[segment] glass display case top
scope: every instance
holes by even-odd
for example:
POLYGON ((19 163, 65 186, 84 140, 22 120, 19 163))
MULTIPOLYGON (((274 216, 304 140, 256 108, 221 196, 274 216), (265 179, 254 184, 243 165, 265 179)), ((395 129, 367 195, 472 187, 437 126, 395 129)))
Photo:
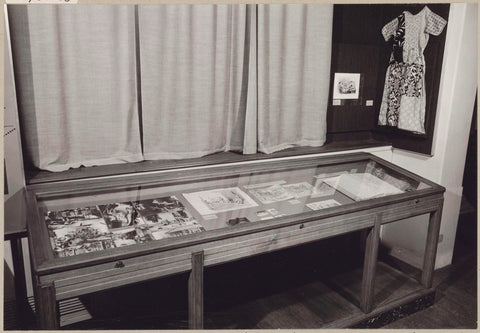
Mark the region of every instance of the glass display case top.
POLYGON ((308 212, 327 209, 331 207, 350 204, 355 202, 414 191, 430 187, 426 183, 407 177, 372 160, 322 166, 315 165, 293 169, 289 168, 268 172, 259 172, 187 182, 171 183, 155 186, 138 186, 121 189, 104 190, 87 194, 74 194, 59 197, 39 198, 38 203, 48 230, 51 246, 56 257, 63 257, 127 246, 167 238, 184 236, 247 223, 255 223, 308 212))

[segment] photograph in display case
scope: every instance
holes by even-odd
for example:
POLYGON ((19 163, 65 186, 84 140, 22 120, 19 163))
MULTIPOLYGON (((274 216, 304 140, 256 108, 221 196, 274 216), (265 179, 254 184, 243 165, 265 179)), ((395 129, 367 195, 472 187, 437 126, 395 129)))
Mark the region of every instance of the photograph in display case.
POLYGON ((89 225, 95 222, 100 222, 105 223, 101 213, 96 206, 87 206, 89 207, 67 209, 59 211, 47 211, 45 218, 45 222, 49 228, 53 228, 70 225, 80 226, 83 225, 89 225))
POLYGON ((287 200, 295 198, 284 186, 277 184, 262 188, 257 188, 248 191, 263 204, 268 204, 272 203, 287 200))
POLYGON ((56 257, 62 257, 104 250, 110 248, 115 247, 111 238, 109 230, 106 223, 97 207, 93 206, 69 209, 58 211, 47 211, 45 215, 45 220, 50 238, 50 241, 56 257))
POLYGON ((313 210, 318 210, 325 209, 330 207, 339 206, 340 204, 339 202, 333 199, 329 199, 327 200, 316 202, 314 202, 306 204, 306 206, 313 210))
POLYGON ((195 220, 190 221, 179 224, 180 223, 173 223, 165 225, 163 224, 159 224, 151 226, 148 229, 153 239, 157 240, 172 237, 178 237, 203 232, 206 230, 204 227, 195 220))
MULTIPOLYGON (((160 198, 139 201, 134 203, 141 219, 145 222, 148 227, 148 234, 154 239, 161 239, 169 237, 174 237, 186 235, 205 231, 205 228, 195 220, 191 213, 187 211, 183 204, 174 196, 169 196, 160 198)), ((140 231, 138 227, 136 231, 140 231)))
POLYGON ((206 215, 229 211, 255 207, 259 205, 244 192, 237 187, 232 187, 230 188, 216 189, 182 194, 198 212, 201 215, 206 215))
POLYGON ((116 247, 123 247, 121 246, 131 245, 139 243, 144 243, 150 241, 154 239, 148 230, 147 226, 138 227, 116 230, 112 230, 112 238, 114 241, 116 247))
POLYGON ((135 210, 131 202, 122 202, 120 203, 112 203, 103 205, 99 205, 99 208, 102 213, 105 220, 109 228, 112 229, 127 227, 130 227, 138 224, 142 224, 144 222, 138 218, 138 214, 135 210))
POLYGON ((126 229, 116 230, 112 232, 112 238, 114 242, 116 247, 121 247, 123 246, 136 244, 138 236, 135 228, 128 228, 126 229))
POLYGON ((50 237, 50 241, 56 257, 63 257, 137 244, 164 238, 181 236, 205 231, 204 227, 196 221, 175 196, 132 202, 111 203, 93 206, 55 211, 46 211, 45 220, 50 237))
POLYGON ((141 219, 148 225, 160 223, 162 224, 179 223, 185 222, 193 219, 189 212, 185 208, 183 204, 174 196, 168 196, 170 197, 165 197, 134 202, 134 206, 140 215, 141 219))
POLYGON ((310 183, 306 182, 302 182, 300 183, 284 185, 283 184, 283 188, 287 190, 293 197, 298 199, 299 198, 310 196, 312 191, 312 186, 310 183))

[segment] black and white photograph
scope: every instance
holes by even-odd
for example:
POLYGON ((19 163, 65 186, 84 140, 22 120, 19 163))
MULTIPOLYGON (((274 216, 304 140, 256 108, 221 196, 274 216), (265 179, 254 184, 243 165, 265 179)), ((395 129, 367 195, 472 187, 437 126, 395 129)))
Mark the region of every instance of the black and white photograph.
POLYGON ((205 231, 205 229, 192 215, 177 198, 176 196, 172 196, 166 197, 138 201, 134 203, 136 209, 139 213, 142 220, 146 223, 147 227, 140 230, 146 230, 152 239, 161 239, 171 237, 176 237, 205 231))
POLYGON ((52 245, 54 245, 54 252, 57 257, 68 257, 92 252, 101 251, 115 247, 113 240, 110 237, 96 234, 96 230, 89 227, 78 228, 61 238, 56 238, 52 240, 52 245))
POLYGON ((51 244, 53 248, 55 256, 60 257, 70 256, 102 250, 113 247, 110 233, 105 221, 96 207, 86 207, 84 208, 77 208, 58 211, 48 211, 45 215, 45 221, 47 226, 51 244))
POLYGON ((177 237, 189 235, 204 232, 205 228, 199 223, 195 219, 183 220, 174 219, 168 222, 150 226, 148 230, 151 235, 152 239, 160 239, 172 237, 177 237))
POLYGON ((257 188, 249 190, 252 195, 263 204, 269 204, 282 201, 288 200, 294 198, 294 195, 286 189, 283 185, 277 184, 261 188, 257 188))
POLYGON ((294 198, 301 198, 305 197, 310 196, 310 195, 312 191, 312 186, 310 183, 306 182, 300 182, 302 183, 289 184, 281 186, 288 191, 294 198))
POLYGON ((166 225, 172 223, 178 223, 187 222, 193 220, 192 216, 175 196, 171 196, 169 197, 157 198, 155 199, 138 201, 133 203, 135 208, 140 215, 141 220, 149 225, 158 223, 166 225))
POLYGON ((472 330, 478 329, 477 191, 478 79, 478 3, 423 0, 416 2, 295 1, 264 3, 257 1, 188 2, 149 0, 6 0, 3 7, 4 157, 3 331, 140 331, 187 330, 300 332, 304 330, 472 330))
POLYGON ((45 219, 55 256, 60 257, 72 256, 76 255, 145 242, 153 239, 147 229, 146 225, 143 226, 144 232, 139 226, 143 224, 131 223, 130 227, 124 228, 127 224, 123 223, 132 217, 133 206, 127 203, 115 204, 111 204, 79 208, 75 208, 58 211, 48 211, 45 215, 45 219), (105 218, 102 217, 101 209, 103 210, 105 218))
POLYGON ((257 203, 238 187, 231 188, 223 188, 182 194, 198 212, 199 214, 203 215, 214 214, 228 211, 245 209, 258 206, 257 203))
POLYGON ((314 202, 313 202, 306 204, 307 206, 308 207, 313 210, 319 210, 337 206, 341 205, 340 204, 339 202, 333 199, 330 199, 322 201, 314 202))
POLYGON ((136 227, 138 228, 129 228, 118 230, 112 231, 112 237, 114 244, 115 242, 115 247, 119 247, 141 243, 144 243, 154 239, 153 238, 146 227, 144 228, 136 227))
POLYGON ((129 245, 133 245, 137 243, 136 239, 138 238, 135 228, 128 228, 130 229, 125 229, 118 231, 112 232, 112 238, 114 242, 116 247, 119 247, 129 245))
POLYGON ((119 203, 114 203, 102 205, 99 205, 99 208, 109 228, 113 229, 125 227, 131 227, 139 224, 143 224, 144 222, 140 217, 139 219, 138 213, 131 202, 123 202, 119 203))
POLYGON ((333 95, 333 99, 359 99, 360 77, 360 73, 335 73, 334 78, 333 95))
POLYGON ((88 225, 96 222, 106 224, 99 209, 95 206, 91 206, 89 207, 67 209, 58 211, 47 211, 45 215, 45 221, 48 227, 52 229, 59 228, 69 225, 73 225, 77 226, 88 225))

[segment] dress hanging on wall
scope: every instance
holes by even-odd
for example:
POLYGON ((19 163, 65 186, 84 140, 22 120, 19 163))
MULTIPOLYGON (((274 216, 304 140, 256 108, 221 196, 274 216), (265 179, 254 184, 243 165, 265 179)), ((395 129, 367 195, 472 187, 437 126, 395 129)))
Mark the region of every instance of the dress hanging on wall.
POLYGON ((442 32, 446 22, 443 18, 432 12, 426 5, 420 12, 414 15, 406 11, 383 27, 381 32, 386 42, 393 37, 393 47, 388 68, 387 67, 383 96, 379 116, 378 124, 383 125, 397 127, 401 129, 425 135, 425 107, 426 103, 425 92, 425 61, 423 53, 429 38, 429 34, 437 36, 442 32))

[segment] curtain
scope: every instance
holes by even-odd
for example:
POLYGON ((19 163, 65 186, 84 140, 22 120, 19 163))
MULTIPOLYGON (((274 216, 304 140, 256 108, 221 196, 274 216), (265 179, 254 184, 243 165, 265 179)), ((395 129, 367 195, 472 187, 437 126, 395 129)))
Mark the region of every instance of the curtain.
POLYGON ((221 151, 241 151, 245 154, 261 152, 268 153, 298 145, 322 146, 326 135, 326 116, 329 82, 333 5, 148 5, 9 6, 9 13, 13 55, 25 159, 38 168, 53 171, 60 171, 76 167, 164 159, 194 158, 221 151))
POLYGON ((135 23, 133 6, 57 6, 53 5, 21 6, 8 6, 14 65, 23 140, 24 155, 36 167, 52 171, 59 171, 74 167, 138 161, 142 159, 137 103, 135 53, 135 23))
POLYGON ((258 59, 258 92, 258 117, 258 151, 268 153, 295 146, 322 146, 326 138, 326 115, 329 87, 333 16, 333 5, 276 5, 264 5, 258 4, 258 59))
POLYGON ((246 5, 139 5, 138 10, 142 107, 144 157, 149 160, 198 157, 220 151, 241 150, 244 140, 246 95, 247 91, 249 50, 247 38, 250 33, 246 5))

